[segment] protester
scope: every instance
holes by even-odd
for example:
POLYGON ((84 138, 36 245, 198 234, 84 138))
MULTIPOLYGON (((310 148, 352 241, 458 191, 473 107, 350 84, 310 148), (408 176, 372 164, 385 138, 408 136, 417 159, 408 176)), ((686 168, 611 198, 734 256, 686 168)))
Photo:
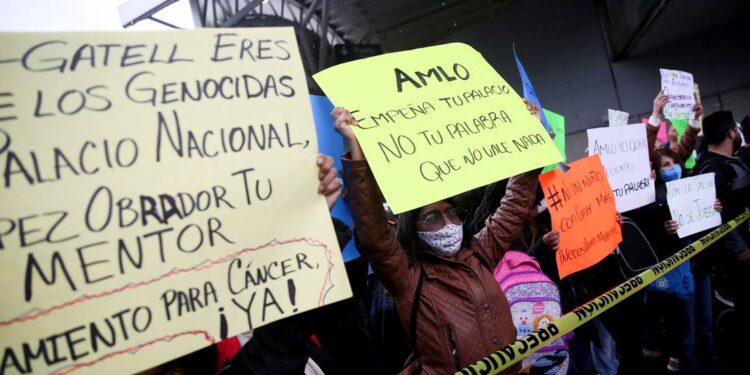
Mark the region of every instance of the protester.
MULTIPOLYGON (((649 287, 646 294, 647 326, 644 356, 654 359, 659 357, 657 338, 663 320, 665 327, 664 348, 669 358, 667 365, 668 369, 683 374, 694 374, 699 372, 695 360, 695 284, 689 261, 669 273, 670 279, 680 281, 669 285, 666 290, 649 287)), ((683 160, 677 152, 670 148, 664 148, 652 153, 652 168, 655 173, 655 186, 656 202, 634 211, 630 214, 642 228, 657 256, 659 261, 666 259, 691 242, 689 238, 681 239, 676 235, 678 227, 677 221, 671 219, 667 199, 666 183, 686 176, 683 160)), ((721 203, 717 200, 714 209, 721 212, 721 203)), ((688 155, 692 152, 692 147, 684 149, 688 155)), ((706 275, 700 274, 701 282, 705 282, 706 275)))
MULTIPOLYGON (((554 321, 567 311, 566 306, 573 307, 571 302, 563 300, 558 287, 550 287, 551 279, 545 271, 534 259, 527 256, 531 247, 545 246, 542 237, 549 234, 550 218, 541 188, 537 188, 535 200, 524 221, 522 230, 516 235, 511 243, 510 250, 494 270, 495 277, 511 303, 512 316, 520 339, 536 327, 534 322, 546 318, 554 321)), ((570 356, 568 343, 573 333, 558 339, 524 359, 522 373, 541 373, 553 375, 570 373, 570 356)), ((504 196, 508 180, 502 180, 486 186, 484 193, 472 214, 467 216, 471 218, 467 224, 470 233, 477 233, 483 228, 483 224, 494 212, 496 203, 504 196)))
MULTIPOLYGON (((695 169, 698 174, 714 173, 717 198, 726 204, 722 216, 723 223, 731 220, 748 209, 750 200, 750 168, 734 155, 740 150, 741 140, 740 130, 736 126, 732 113, 728 111, 718 111, 704 118, 703 131, 708 144, 707 152, 699 160, 695 169)), ((750 295, 744 288, 750 284, 750 235, 747 224, 726 234, 719 242, 704 251, 709 251, 728 267, 729 278, 736 291, 734 295, 734 314, 741 319, 750 313, 750 295)), ((747 324, 739 324, 730 332, 734 337, 733 343, 739 343, 750 335, 750 329, 747 324)), ((741 369, 744 353, 739 346, 733 345, 733 353, 728 354, 736 369, 741 369)))
MULTIPOLYGON (((703 108, 700 97, 695 94, 695 105, 693 108, 693 117, 688 121, 688 125, 682 137, 678 140, 678 134, 675 126, 670 126, 668 133, 668 143, 660 148, 666 148, 677 154, 683 160, 687 160, 691 155, 696 144, 696 140, 701 128, 701 119, 703 115, 703 108)), ((652 145, 656 143, 657 135, 661 121, 664 115, 664 108, 669 101, 668 96, 663 89, 657 95, 653 102, 653 112, 648 120, 647 133, 647 144, 652 145)), ((655 151, 659 150, 658 146, 655 151)))
MULTIPOLYGON (((486 227, 475 235, 466 234, 461 211, 453 199, 446 199, 399 215, 397 232, 390 228, 383 210, 377 185, 351 127, 357 125, 349 112, 337 107, 333 113, 336 129, 343 137, 350 152, 343 160, 346 183, 350 188, 350 201, 360 249, 370 260, 374 272, 392 295, 403 326, 414 346, 416 357, 407 370, 420 370, 425 373, 451 373, 475 362, 515 340, 516 331, 511 320, 508 304, 491 271, 500 260, 514 236, 520 229, 533 200, 539 171, 533 171, 511 178, 496 213, 486 221, 486 227)), ((511 374, 519 371, 517 365, 503 373, 511 374)), ((534 106, 526 104, 532 114, 539 113, 534 106)))
MULTIPOLYGON (((400 320, 394 305, 394 299, 379 280, 375 274, 371 272, 367 279, 367 287, 365 303, 368 314, 368 325, 374 348, 377 361, 377 372, 381 374, 396 374, 402 369, 410 354, 411 349, 407 338, 401 326, 400 320)), ((395 230, 398 222, 387 204, 383 204, 388 218, 389 225, 395 230)))
MULTIPOLYGON (((697 372, 694 357, 696 323, 703 328, 701 335, 703 342, 711 342, 705 337, 710 337, 710 311, 707 315, 705 306, 695 303, 697 297, 700 301, 710 300, 710 289, 705 288, 708 278, 707 273, 701 272, 697 280, 693 280, 692 273, 688 276, 692 285, 698 285, 698 297, 694 289, 683 299, 651 291, 646 294, 646 340, 643 353, 645 358, 654 359, 661 357, 661 351, 655 350, 657 345, 655 337, 660 330, 660 321, 665 316, 669 316, 666 350, 669 355, 667 366, 669 370, 688 374, 697 372), (696 314, 695 309, 701 310, 696 314)), ((683 161, 690 157, 694 149, 700 128, 703 109, 700 98, 696 95, 693 116, 690 120, 683 136, 678 140, 676 128, 672 125, 669 130, 669 142, 648 155, 652 164, 652 175, 655 185, 656 201, 652 204, 630 211, 626 215, 632 218, 643 232, 654 250, 659 261, 664 260, 689 243, 678 239, 669 229, 674 228, 674 223, 670 218, 666 196, 666 182, 686 177, 689 171, 685 167, 683 161), (669 227, 664 226, 669 223, 669 227)), ((647 126, 647 143, 652 144, 656 138, 665 107, 670 100, 662 89, 653 101, 653 110, 647 126)))
MULTIPOLYGON (((561 280, 558 276, 557 266, 554 253, 559 247, 559 233, 553 230, 541 238, 542 246, 533 246, 530 254, 537 258, 545 271, 560 288, 566 312, 591 300, 627 279, 619 264, 618 256, 614 250, 597 264, 568 276, 561 280)), ((643 371, 643 359, 640 347, 644 313, 643 301, 640 292, 614 306, 598 318, 614 341, 620 355, 619 360, 618 374, 637 374, 643 371), (628 325, 623 325, 622 321, 628 321, 628 325)), ((587 362, 591 354, 591 342, 599 348, 605 348, 607 335, 603 335, 589 322, 576 329, 571 345, 572 367, 576 374, 586 374, 587 362), (601 336, 605 338, 604 342, 600 341, 601 336)), ((612 362, 606 364, 600 363, 604 367, 612 367, 612 362)))
POLYGON ((742 161, 746 166, 750 166, 750 115, 746 115, 741 122, 741 129, 744 142, 737 154, 737 155, 742 161))
MULTIPOLYGON (((509 249, 522 251, 536 258, 543 272, 559 287, 562 313, 569 312, 629 278, 616 251, 590 267, 560 280, 554 255, 560 246, 560 233, 552 230, 543 195, 537 185, 538 171, 531 171, 396 216, 390 215, 351 126, 358 125, 349 112, 338 107, 331 114, 349 152, 342 158, 356 233, 334 219, 334 226, 341 246, 353 236, 365 258, 345 264, 355 298, 281 320, 253 330, 244 346, 235 341, 228 353, 220 344, 218 352, 220 374, 331 374, 452 373, 478 361, 525 334, 514 327, 508 303, 492 272, 509 249), (368 260, 374 275, 367 276, 368 260)), ((722 260, 729 265, 730 280, 739 292, 734 293, 736 317, 748 315, 749 301, 741 286, 750 285, 750 233, 745 225, 678 269, 686 287, 678 292, 659 290, 653 286, 620 301, 591 322, 578 327, 566 341, 570 363, 568 374, 589 374, 592 363, 599 374, 646 374, 644 358, 662 357, 669 371, 681 374, 708 374, 707 362, 712 350, 711 267, 722 260)), ((668 130, 668 142, 662 145, 655 140, 668 98, 662 89, 654 99, 652 114, 647 123, 647 142, 658 145, 650 155, 656 202, 625 213, 640 227, 660 262, 699 237, 678 238, 678 223, 670 218, 666 183, 688 176, 684 162, 693 152, 703 116, 702 102, 698 96, 685 132, 680 139, 673 125, 668 130)), ((747 209, 750 198, 750 170, 741 159, 750 156, 750 147, 740 147, 741 134, 729 112, 721 111, 703 119, 706 147, 696 166, 695 173, 715 173, 717 196, 716 208, 726 222, 747 209)), ((342 192, 331 157, 322 155, 318 157, 319 189, 331 209, 342 192)), ((217 356, 215 348, 153 368, 149 373, 193 373, 190 368, 217 356)), ((733 332, 737 341, 749 333, 742 323, 733 332)), ((750 115, 743 120, 741 130, 748 140, 750 115)), ((538 107, 527 103, 528 111, 538 116, 538 107)), ((520 363, 502 373, 515 374, 520 368, 520 363)), ((739 348, 730 357, 741 362, 739 348)))
MULTIPOLYGON (((541 191, 537 191, 536 197, 538 204, 530 210, 524 221, 523 229, 514 237, 512 248, 523 251, 536 258, 545 274, 559 286, 562 312, 566 313, 595 297, 626 279, 620 270, 614 252, 599 263, 560 280, 554 253, 559 249, 560 232, 548 230, 551 226, 549 211, 541 191)), ((569 345, 571 359, 568 374, 588 374, 592 357, 592 345, 599 355, 603 349, 613 354, 614 341, 606 328, 602 331, 595 328, 593 323, 587 323, 575 330, 569 345)), ((638 370, 641 362, 639 345, 640 341, 639 319, 629 318, 632 324, 626 329, 614 327, 622 345, 631 344, 625 350, 625 358, 631 362, 624 366, 624 371, 638 370)), ((487 186, 483 197, 469 222, 469 228, 474 231, 478 231, 481 225, 493 212, 492 203, 500 199, 505 193, 505 179, 487 186)), ((620 317, 643 312, 642 303, 627 302, 621 307, 616 306, 606 315, 608 324, 614 326, 620 317)), ((617 358, 606 358, 598 355, 595 365, 605 370, 612 369, 617 372, 618 362, 617 358)))
MULTIPOLYGON (((220 375, 244 374, 328 374, 357 372, 363 374, 378 374, 368 331, 358 308, 359 295, 363 295, 367 266, 363 261, 351 261, 346 264, 350 284, 355 295, 354 298, 343 301, 274 322, 251 331, 251 339, 234 355, 228 355, 229 363, 220 362, 219 366, 226 366, 220 371, 220 375)), ((320 155, 317 160, 319 181, 318 192, 325 197, 330 210, 341 194, 341 182, 336 176, 337 171, 330 156, 320 155)), ((351 230, 339 220, 333 219, 339 245, 342 249, 352 236, 351 230)))

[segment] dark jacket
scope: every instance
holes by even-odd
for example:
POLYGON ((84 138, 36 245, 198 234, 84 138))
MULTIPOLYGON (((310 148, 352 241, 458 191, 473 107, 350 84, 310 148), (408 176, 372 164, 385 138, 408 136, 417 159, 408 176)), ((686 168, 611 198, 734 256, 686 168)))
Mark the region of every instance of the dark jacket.
MULTIPOLYGON (((717 198, 721 201, 723 208, 721 215, 723 224, 747 210, 750 199, 750 169, 738 158, 725 156, 708 151, 701 158, 695 168, 696 174, 715 173, 715 183, 717 198)), ((719 243, 711 246, 724 249, 715 256, 728 257, 748 249, 750 242, 750 236, 747 226, 744 225, 726 235, 719 243)))
MULTIPOLYGON (((353 293, 353 298, 344 300, 274 322, 253 330, 253 337, 237 354, 226 367, 220 371, 218 375, 271 374, 302 374, 310 358, 327 374, 377 374, 377 369, 372 342, 366 330, 358 303, 363 296, 367 274, 367 263, 361 258, 344 263, 353 293), (323 351, 310 341, 310 334, 316 334, 323 351)), ((335 231, 340 248, 343 249, 352 237, 352 231, 340 220, 332 218, 335 231)))
MULTIPOLYGON (((443 258, 428 252, 419 253, 414 263, 410 265, 406 253, 398 241, 394 229, 388 225, 377 185, 366 160, 355 161, 343 159, 345 182, 350 190, 350 201, 361 252, 367 256, 375 273, 393 297, 402 325, 407 332, 415 294, 421 271, 425 277, 416 318, 416 347, 424 374, 441 374, 452 373, 485 357, 515 340, 517 333, 512 322, 508 302, 493 275, 482 262, 486 262, 493 267, 500 261, 515 234, 519 231, 535 196, 538 172, 530 172, 512 178, 496 212, 487 220, 485 228, 474 236, 469 247, 462 247, 453 259, 443 258)), ((516 373, 520 366, 516 366, 504 373, 516 373)))
MULTIPOLYGON (((745 163, 746 166, 750 167, 750 147, 746 146, 743 146, 737 153, 737 155, 742 162, 745 163)), ((747 139, 746 142, 750 144, 750 139, 747 139)))
POLYGON ((662 181, 655 182, 655 193, 656 197, 655 202, 650 204, 628 212, 624 214, 634 220, 643 233, 646 237, 660 262, 671 256, 688 244, 687 239, 680 239, 676 234, 672 235, 667 233, 665 227, 665 222, 671 219, 667 199, 667 193, 666 184, 662 181))
POLYGON ((566 313, 600 295, 622 282, 627 278, 621 269, 614 251, 597 263, 587 268, 560 279, 557 265, 555 252, 543 243, 543 237, 539 237, 528 250, 528 254, 536 258, 545 274, 559 286, 561 297, 562 312, 566 313))

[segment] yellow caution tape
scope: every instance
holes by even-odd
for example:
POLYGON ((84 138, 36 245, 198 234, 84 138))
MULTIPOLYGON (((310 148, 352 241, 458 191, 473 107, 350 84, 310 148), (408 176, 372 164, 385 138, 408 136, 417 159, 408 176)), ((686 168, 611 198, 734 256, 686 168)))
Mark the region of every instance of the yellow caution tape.
POLYGON ((658 264, 613 288, 607 292, 566 314, 547 326, 517 340, 472 365, 465 368, 455 374, 472 375, 480 374, 484 375, 497 374, 549 344, 561 336, 575 329, 634 294, 676 267, 696 255, 750 218, 750 211, 746 211, 742 214, 717 228, 658 264))

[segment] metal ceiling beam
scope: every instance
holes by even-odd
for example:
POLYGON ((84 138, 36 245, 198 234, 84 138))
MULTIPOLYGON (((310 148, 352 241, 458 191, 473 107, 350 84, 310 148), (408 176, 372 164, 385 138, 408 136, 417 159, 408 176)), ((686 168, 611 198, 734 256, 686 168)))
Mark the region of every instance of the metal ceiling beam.
POLYGON ((636 47, 638 43, 648 30, 654 23, 665 7, 669 0, 659 0, 648 12, 645 18, 641 21, 636 29, 620 51, 614 51, 613 56, 613 61, 617 61, 628 58, 632 52, 636 47))
POLYGON ((170 23, 157 18, 153 16, 148 17, 148 19, 152 21, 153 21, 168 27, 175 29, 182 29, 182 28, 170 23))
MULTIPOLYGON (((302 20, 300 23, 302 26, 307 25, 307 24, 314 13, 320 1, 321 0, 314 0, 313 2, 306 13, 302 18, 302 20)), ((302 6, 302 9, 304 9, 304 6, 302 6)))
MULTIPOLYGON (((201 12, 200 0, 189 0, 190 4, 191 12, 193 16, 194 25, 201 28, 205 26, 205 12, 201 12)), ((208 0, 204 0, 204 2, 208 0)))
POLYGON ((247 15, 254 11, 255 8, 262 4, 262 0, 251 0, 250 2, 227 19, 222 23, 222 27, 231 27, 237 24, 240 20, 244 19, 247 15))
MULTIPOLYGON (((122 24, 123 28, 127 28, 134 25, 139 22, 148 19, 158 12, 176 2, 178 0, 167 0, 156 3, 156 5, 141 14, 122 24)), ((118 7, 121 17, 123 17, 123 12, 128 12, 123 9, 129 9, 133 11, 132 3, 137 7, 143 6, 144 1, 137 1, 131 0, 122 4, 118 7)), ((132 16, 125 15, 129 18, 140 13, 136 10, 134 15, 131 11, 132 16)), ((148 2, 144 5, 148 6, 148 2)))
POLYGON ((329 27, 329 0, 322 0, 323 2, 321 8, 321 20, 318 25, 320 29, 319 37, 320 41, 319 49, 318 70, 323 69, 326 65, 328 56, 329 46, 328 40, 327 36, 329 27))

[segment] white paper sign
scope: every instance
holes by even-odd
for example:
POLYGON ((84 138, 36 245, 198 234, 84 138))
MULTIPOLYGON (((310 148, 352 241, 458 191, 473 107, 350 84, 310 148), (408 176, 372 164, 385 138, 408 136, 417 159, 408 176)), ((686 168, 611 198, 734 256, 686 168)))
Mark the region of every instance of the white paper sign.
POLYGON ((677 233, 680 238, 721 225, 721 217, 719 212, 715 211, 714 206, 716 195, 714 179, 714 173, 708 173, 673 181, 667 182, 667 199, 672 219, 678 222, 679 226, 677 233))
POLYGON ((648 153, 649 150, 645 127, 642 123, 613 128, 604 128, 588 129, 588 155, 599 154, 605 169, 616 200, 616 204, 618 212, 625 212, 646 205, 655 201, 654 183, 650 177, 650 165, 648 153))
POLYGON ((661 85, 665 92, 668 96, 669 100, 664 109, 664 114, 667 119, 690 119, 695 103, 693 74, 676 70, 660 69, 661 77, 661 85))
POLYGON ((609 126, 622 126, 627 125, 629 117, 629 113, 611 109, 608 109, 609 126))

